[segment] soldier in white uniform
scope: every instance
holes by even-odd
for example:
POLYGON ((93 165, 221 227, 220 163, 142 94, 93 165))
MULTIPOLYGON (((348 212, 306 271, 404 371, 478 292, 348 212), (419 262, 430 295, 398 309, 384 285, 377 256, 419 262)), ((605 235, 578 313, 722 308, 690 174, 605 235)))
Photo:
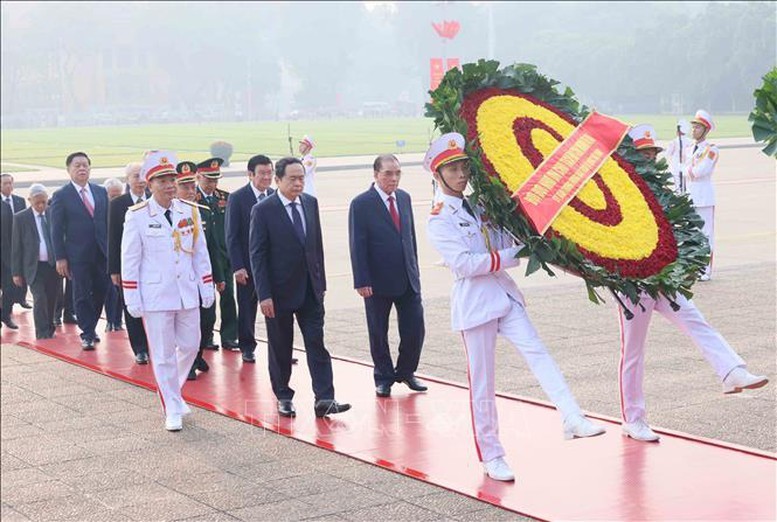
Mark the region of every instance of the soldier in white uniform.
POLYGON ((153 151, 145 158, 142 171, 154 196, 131 207, 126 214, 121 247, 121 275, 127 309, 132 316, 143 318, 153 370, 166 418, 165 426, 168 431, 182 430, 182 416, 191 412, 180 394, 199 347, 199 309, 201 297, 204 306, 213 304, 215 297, 211 267, 198 211, 192 203, 175 199, 176 160, 171 152, 153 151))
POLYGON ((688 158, 691 153, 692 141, 689 135, 691 130, 690 123, 682 119, 677 122, 676 131, 676 136, 667 146, 665 152, 665 156, 668 162, 673 178, 675 192, 682 194, 687 192, 684 170, 687 163, 688 158))
POLYGON ((505 336, 517 347, 546 394, 559 410, 563 419, 563 430, 566 438, 587 437, 604 433, 605 429, 592 423, 584 417, 562 374, 537 334, 526 313, 524 298, 505 269, 517 266, 519 262, 515 256, 520 248, 509 235, 491 226, 479 205, 472 209, 463 194, 469 179, 469 162, 464 150, 464 138, 460 134, 451 133, 442 136, 432 144, 426 156, 425 167, 432 172, 442 191, 441 201, 434 206, 428 222, 428 238, 456 277, 451 296, 452 329, 462 332, 468 362, 471 409, 476 447, 480 459, 488 476, 495 480, 512 481, 515 475, 504 459, 505 452, 500 442, 495 397, 495 351, 497 333, 505 336))
POLYGON ((318 160, 313 156, 312 151, 315 146, 313 139, 310 136, 306 135, 299 142, 299 151, 305 171, 305 184, 303 192, 312 196, 316 197, 315 184, 316 165, 318 160))
POLYGON ((719 158, 719 148, 707 141, 707 135, 715 128, 714 123, 709 113, 699 109, 691 122, 693 139, 695 140, 688 163, 685 168, 685 173, 688 192, 693 202, 695 210, 704 221, 702 231, 709 241, 710 253, 710 260, 705 273, 700 279, 707 282, 711 277, 714 249, 714 212, 716 200, 712 177, 716 165, 719 158))
MULTIPOLYGON (((745 368, 745 362, 716 330, 712 328, 693 302, 678 294, 676 302, 679 308, 675 311, 665 296, 654 299, 643 292, 640 296, 640 305, 635 306, 625 297, 621 299, 633 314, 633 319, 626 319, 622 309, 618 308, 621 333, 621 349, 619 369, 619 382, 623 434, 639 441, 654 442, 660 438, 649 426, 646 420, 646 408, 643 388, 645 343, 653 311, 657 311, 689 337, 712 367, 723 383, 723 392, 727 394, 740 392, 744 389, 760 388, 768 383, 767 377, 751 375, 745 368)), ((645 125, 637 125, 629 133, 636 145, 638 139, 644 139, 645 125)), ((649 160, 654 160, 655 156, 643 149, 642 154, 649 160)))

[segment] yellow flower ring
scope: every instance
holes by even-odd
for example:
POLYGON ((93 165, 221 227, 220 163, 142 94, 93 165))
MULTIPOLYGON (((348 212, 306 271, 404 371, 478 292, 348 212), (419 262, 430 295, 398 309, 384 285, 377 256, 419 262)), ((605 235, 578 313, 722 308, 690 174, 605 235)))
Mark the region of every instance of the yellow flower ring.
MULTIPOLYGON (((616 153, 612 155, 572 201, 562 210, 545 235, 562 237, 574 243, 585 258, 613 273, 632 278, 645 278, 659 273, 678 257, 677 245, 671 226, 654 194, 630 164, 616 153)), ((482 161, 488 175, 499 179, 509 194, 514 192, 577 126, 573 119, 550 105, 521 92, 506 89, 486 88, 473 91, 464 97, 459 116, 467 123, 467 138, 471 145, 480 148, 482 161)))

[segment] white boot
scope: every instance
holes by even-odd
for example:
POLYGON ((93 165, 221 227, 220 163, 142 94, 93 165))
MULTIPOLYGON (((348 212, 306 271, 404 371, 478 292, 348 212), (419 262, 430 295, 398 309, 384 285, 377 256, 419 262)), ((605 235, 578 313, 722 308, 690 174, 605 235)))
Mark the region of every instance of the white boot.
POLYGON ((563 424, 564 438, 568 440, 576 438, 583 438, 595 436, 603 434, 606 430, 603 426, 595 424, 581 414, 569 415, 565 420, 563 424))
POLYGON ((648 442, 658 442, 661 437, 652 430, 644 419, 638 419, 632 423, 623 423, 622 427, 624 435, 636 440, 648 442))
POLYGON ((168 413, 166 417, 165 429, 169 431, 180 431, 182 428, 182 418, 181 414, 172 413, 168 413))
POLYGON ((743 389, 756 389, 765 386, 768 382, 768 378, 764 376, 756 376, 747 371, 744 367, 736 367, 723 379, 723 393, 726 394, 740 393, 743 389))
POLYGON ((503 457, 498 457, 483 463, 484 470, 489 477, 495 480, 502 481, 514 481, 515 477, 513 472, 503 457))

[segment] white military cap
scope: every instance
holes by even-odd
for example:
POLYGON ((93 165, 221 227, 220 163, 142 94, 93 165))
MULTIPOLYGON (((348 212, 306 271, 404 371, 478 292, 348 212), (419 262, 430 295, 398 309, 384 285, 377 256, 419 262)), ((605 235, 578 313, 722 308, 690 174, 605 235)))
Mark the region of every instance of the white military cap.
POLYGON ((435 172, 439 167, 452 162, 468 158, 464 150, 465 146, 465 139, 460 133, 448 133, 441 136, 434 141, 427 152, 424 161, 424 167, 431 172, 435 172))
POLYGON ((700 109, 696 111, 695 117, 691 121, 691 123, 697 123, 702 125, 706 127, 710 131, 714 131, 715 127, 713 120, 710 114, 704 110, 700 109))
POLYGON ((315 146, 315 143, 312 138, 308 135, 304 135, 302 139, 298 143, 303 143, 307 144, 312 150, 315 146))
POLYGON ((657 136, 654 127, 648 124, 640 124, 633 127, 628 133, 632 139, 635 147, 638 150, 655 149, 660 152, 663 148, 656 145, 655 140, 657 136))
POLYGON ((177 156, 171 151, 163 151, 155 150, 149 152, 144 159, 141 174, 148 182, 155 177, 166 175, 176 176, 177 156))

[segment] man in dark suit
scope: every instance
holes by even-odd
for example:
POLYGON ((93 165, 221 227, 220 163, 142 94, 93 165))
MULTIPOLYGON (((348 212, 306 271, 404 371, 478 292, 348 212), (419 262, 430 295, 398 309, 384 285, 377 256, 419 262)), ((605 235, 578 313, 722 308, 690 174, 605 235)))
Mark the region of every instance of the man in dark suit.
POLYGON ((304 340, 307 361, 315 397, 314 409, 316 417, 348 411, 351 405, 335 401, 331 358, 323 341, 324 309, 323 300, 326 286, 322 237, 317 198, 303 194, 305 174, 304 166, 299 159, 289 157, 279 160, 276 166, 276 193, 252 207, 249 237, 249 247, 252 275, 261 310, 266 319, 269 341, 269 369, 272 388, 278 400, 278 411, 281 416, 294 417, 296 413, 292 400, 295 391, 289 387, 292 363, 293 321, 295 315, 304 340))
POLYGON ((108 198, 106 190, 99 185, 89 182, 90 170, 90 160, 84 152, 74 152, 67 157, 66 164, 71 181, 54 193, 51 202, 52 239, 58 274, 72 279, 75 309, 78 325, 81 330, 82 348, 86 350, 94 350, 94 344, 100 340, 95 331, 110 280, 107 273, 107 230, 108 198))
MULTIPOLYGON (((0 197, 2 201, 9 205, 13 214, 17 214, 26 208, 26 203, 24 198, 13 194, 14 186, 14 177, 9 173, 2 173, 0 176, 0 197)), ((12 284, 10 291, 11 304, 19 303, 24 308, 29 309, 32 307, 26 300, 28 290, 27 283, 19 287, 12 284)))
POLYGON ((402 170, 395 155, 381 155, 373 162, 374 182, 370 189, 354 198, 350 205, 349 222, 350 254, 355 287, 360 296, 364 298, 376 390, 378 397, 389 397, 393 382, 402 382, 415 391, 426 391, 427 387, 414 377, 418 365, 425 332, 419 275, 416 236, 410 194, 398 188, 402 170), (396 366, 392 362, 388 341, 389 316, 392 306, 396 308, 400 341, 396 366))
MULTIPOLYGON (((123 234, 125 215, 128 208, 147 199, 146 192, 146 182, 141 173, 141 163, 129 163, 125 169, 126 179, 129 191, 109 202, 108 227, 108 250, 107 265, 112 284, 122 293, 121 278, 121 243, 123 234)), ((148 346, 142 320, 131 316, 124 305, 122 306, 124 318, 131 347, 135 356, 136 363, 141 365, 148 364, 148 346)), ((119 302, 124 303, 123 297, 119 302)))
POLYGON ((12 230, 13 212, 8 204, 0 203, 0 289, 2 289, 2 300, 0 307, 1 322, 7 327, 13 329, 18 329, 18 327, 11 317, 11 309, 13 301, 13 289, 11 260, 12 246, 12 230))
POLYGON ((47 210, 48 202, 48 194, 44 186, 38 183, 31 185, 29 195, 30 207, 16 214, 13 221, 12 244, 12 264, 13 278, 15 286, 29 285, 33 296, 33 316, 37 340, 54 338, 54 313, 58 297, 62 290, 61 278, 56 271, 50 231, 50 214, 47 210))
POLYGON ((238 314, 238 342, 242 355, 242 360, 247 363, 255 363, 254 353, 257 344, 255 338, 255 326, 258 303, 256 292, 250 274, 251 267, 249 253, 249 226, 252 207, 274 193, 270 186, 273 174, 273 164, 266 155, 256 155, 248 161, 247 168, 249 183, 229 195, 226 213, 226 237, 231 267, 237 286, 238 314))

